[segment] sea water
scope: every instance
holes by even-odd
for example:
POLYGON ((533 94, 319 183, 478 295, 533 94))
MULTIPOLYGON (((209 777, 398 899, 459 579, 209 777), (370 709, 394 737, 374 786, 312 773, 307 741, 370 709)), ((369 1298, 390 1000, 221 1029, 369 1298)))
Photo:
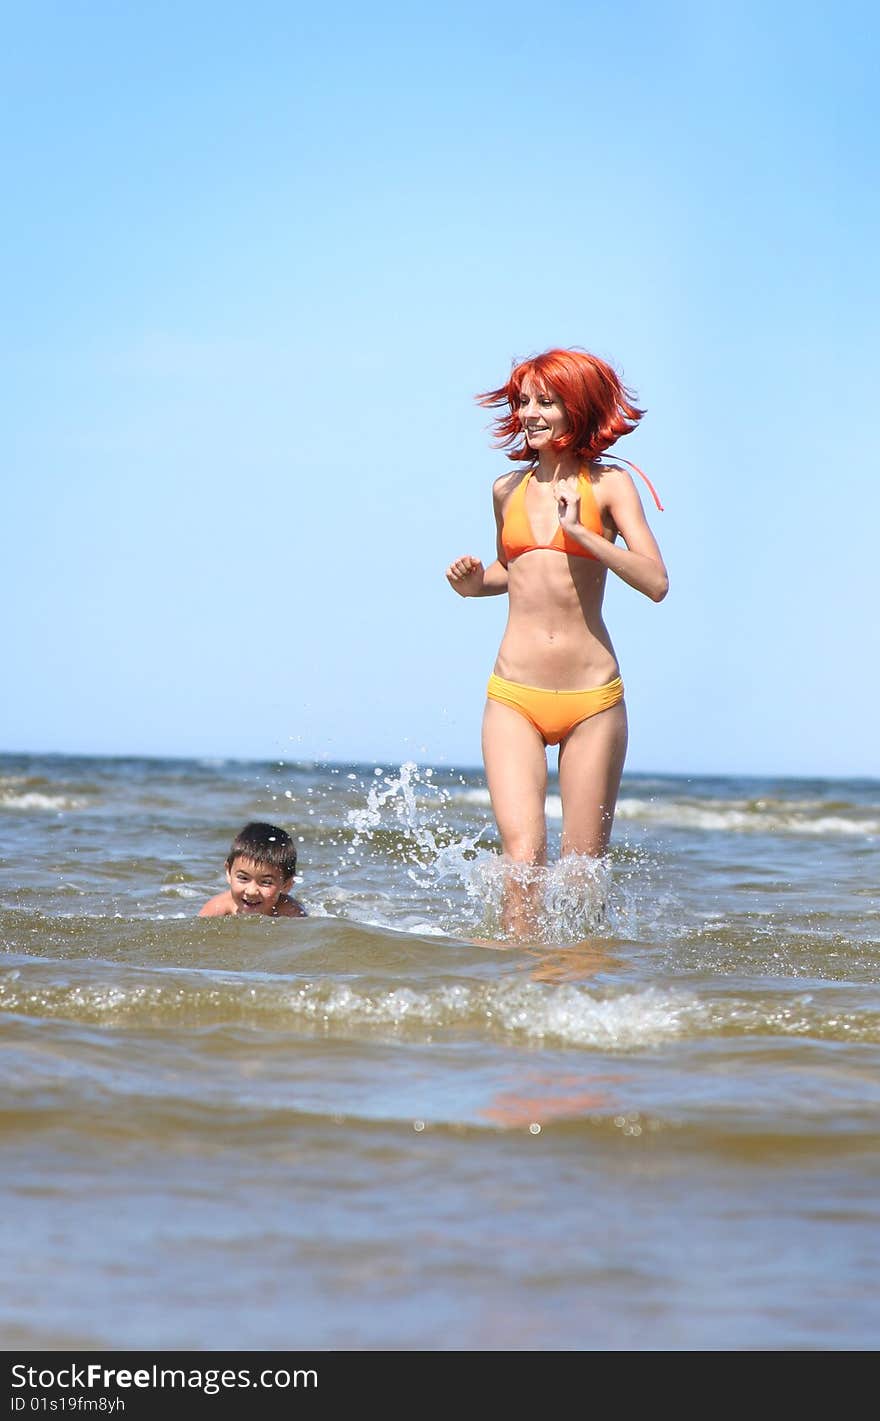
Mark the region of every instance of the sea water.
MULTIPOLYGON (((6 1266, 0 1332, 5 1348, 486 1349, 874 1348, 880 1336, 877 1280, 880 1263, 880 782, 625 776, 608 864, 554 863, 537 875, 542 908, 532 941, 508 942, 499 929, 504 870, 482 772, 407 763, 364 765, 0 756, 0 1000, 3 1048, 2 1179, 6 1266), (250 818, 282 824, 296 839, 304 919, 198 919, 200 904, 224 887, 223 862, 233 835, 250 818)), ((562 809, 552 776, 548 801, 551 859, 557 858, 562 809)))

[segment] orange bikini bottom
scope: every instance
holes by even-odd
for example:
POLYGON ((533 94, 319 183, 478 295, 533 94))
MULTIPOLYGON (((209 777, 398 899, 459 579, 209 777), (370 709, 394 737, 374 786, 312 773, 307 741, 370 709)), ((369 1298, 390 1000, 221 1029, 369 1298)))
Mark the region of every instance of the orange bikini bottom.
POLYGON ((556 691, 533 687, 506 680, 493 674, 488 681, 487 694, 489 699, 512 707, 534 726, 547 746, 560 743, 578 723, 618 704, 624 698, 624 686, 619 676, 603 685, 583 690, 571 691, 556 691))

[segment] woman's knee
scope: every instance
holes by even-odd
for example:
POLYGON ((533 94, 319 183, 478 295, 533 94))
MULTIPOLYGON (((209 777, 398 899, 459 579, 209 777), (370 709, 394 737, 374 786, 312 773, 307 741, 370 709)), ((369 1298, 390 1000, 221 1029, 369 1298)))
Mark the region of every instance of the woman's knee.
POLYGON ((520 830, 507 834, 502 833, 502 846, 505 857, 509 860, 519 864, 536 866, 544 863, 546 859, 546 837, 520 830))

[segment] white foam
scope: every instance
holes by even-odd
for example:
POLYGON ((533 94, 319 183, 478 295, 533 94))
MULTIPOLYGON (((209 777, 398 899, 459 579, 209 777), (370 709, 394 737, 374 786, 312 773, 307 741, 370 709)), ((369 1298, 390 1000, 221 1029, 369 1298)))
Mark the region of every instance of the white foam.
POLYGON ((470 788, 457 791, 452 796, 453 802, 457 803, 461 802, 478 805, 482 807, 491 805, 490 797, 488 789, 484 788, 470 788))
POLYGON ((744 801, 731 801, 705 806, 673 800, 649 800, 626 797, 618 801, 617 819, 646 822, 704 831, 767 833, 788 833, 818 835, 852 835, 872 837, 880 834, 880 820, 847 818, 839 815, 810 816, 793 808, 784 810, 778 803, 772 810, 744 801))
POLYGON ((438 937, 448 936, 443 928, 436 923, 416 920, 401 922, 390 921, 384 918, 366 916, 352 919, 361 925, 406 935, 416 935, 438 937))
POLYGON ((71 809, 79 807, 80 801, 65 796, 47 795, 32 791, 21 794, 0 793, 0 809, 52 811, 71 809))
MULTIPOLYGON (((491 801, 488 789, 484 788, 470 788, 453 793, 451 797, 452 803, 464 803, 484 808, 491 808, 491 801)), ((547 794, 545 808, 547 819, 554 820, 562 820, 562 803, 559 794, 547 794)))
MULTIPOLYGON (((674 799, 651 799, 628 796, 620 799, 617 806, 617 819, 667 825, 701 831, 776 832, 816 835, 852 835, 877 836, 880 832, 880 818, 861 819, 821 813, 823 800, 793 800, 789 802, 745 801, 688 802, 674 799)), ((453 802, 492 809, 488 788, 472 787, 453 793, 453 802)), ((548 794, 546 802, 547 820, 562 820, 562 803, 559 794, 548 794)))
POLYGON ((693 1030, 695 1016, 701 1013, 700 1003, 688 996, 650 989, 601 1000, 579 986, 555 986, 518 980, 490 986, 456 985, 426 993, 400 987, 383 993, 363 994, 348 986, 316 984, 299 989, 287 1002, 298 1013, 327 1022, 398 1027, 410 1023, 436 1028, 451 1027, 478 1017, 490 1029, 536 1041, 550 1040, 608 1049, 634 1049, 675 1039, 693 1030))

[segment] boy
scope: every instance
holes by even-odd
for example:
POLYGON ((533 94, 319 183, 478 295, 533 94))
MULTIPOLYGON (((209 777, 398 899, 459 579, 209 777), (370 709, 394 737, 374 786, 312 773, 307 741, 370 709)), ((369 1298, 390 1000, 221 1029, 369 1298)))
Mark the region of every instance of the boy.
POLYGON ((303 917, 306 913, 302 905, 289 895, 296 869, 296 851, 290 836, 282 829, 267 823, 251 822, 244 826, 232 843, 225 866, 229 889, 206 902, 200 910, 198 916, 257 915, 303 917))

